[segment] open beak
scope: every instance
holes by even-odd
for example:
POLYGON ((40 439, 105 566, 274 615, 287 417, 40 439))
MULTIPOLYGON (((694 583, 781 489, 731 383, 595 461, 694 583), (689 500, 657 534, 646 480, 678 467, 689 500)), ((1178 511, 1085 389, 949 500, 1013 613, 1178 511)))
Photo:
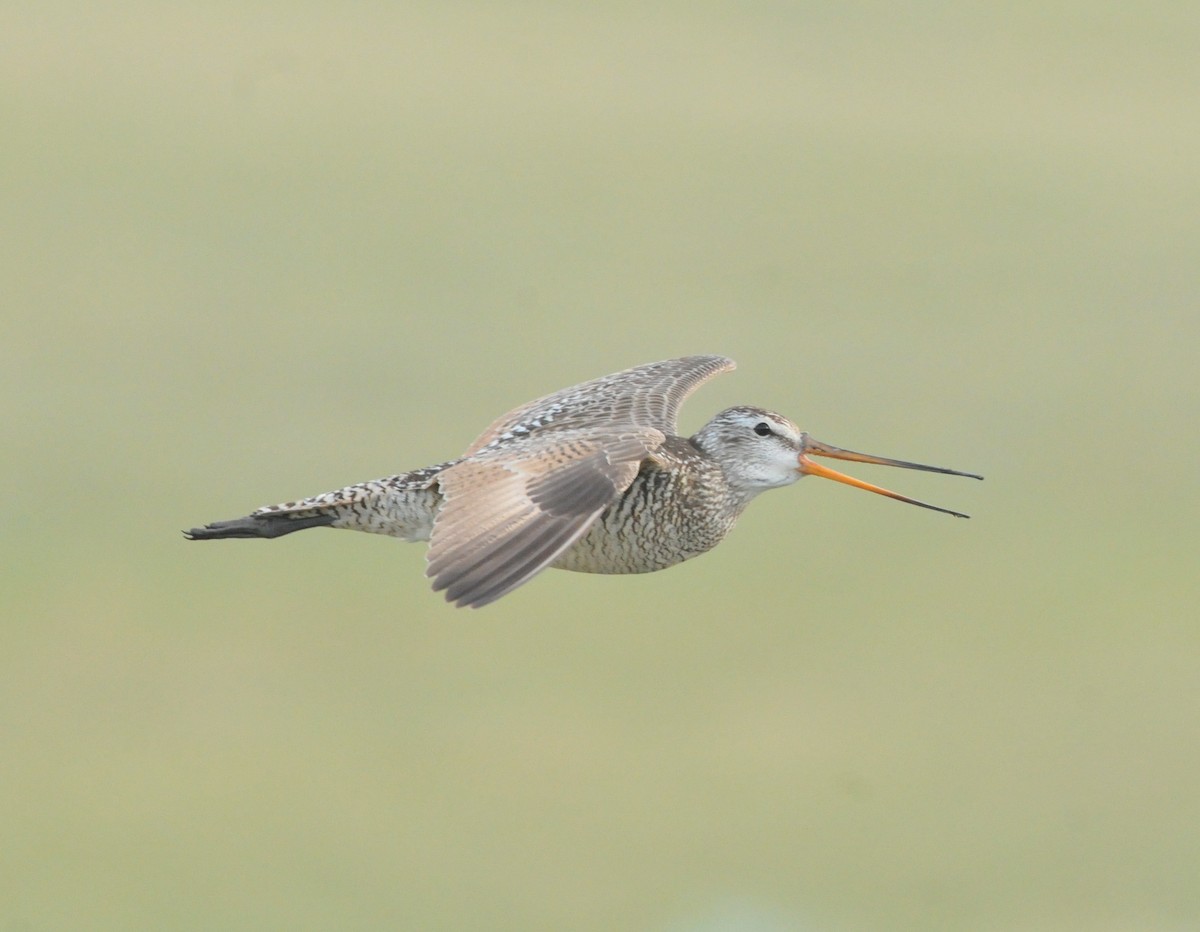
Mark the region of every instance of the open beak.
POLYGON ((981 479, 982 476, 950 469, 885 458, 846 450, 822 443, 804 435, 798 462, 800 474, 819 476, 925 508, 964 518, 970 516, 910 498, 841 473, 811 460, 809 456, 814 455, 857 462, 897 467, 981 479))

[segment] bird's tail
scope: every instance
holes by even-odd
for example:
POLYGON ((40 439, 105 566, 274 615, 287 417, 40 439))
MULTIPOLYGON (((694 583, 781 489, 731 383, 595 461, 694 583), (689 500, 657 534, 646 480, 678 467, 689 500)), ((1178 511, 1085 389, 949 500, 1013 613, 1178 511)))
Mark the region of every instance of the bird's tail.
POLYGON ((369 481, 294 501, 263 507, 244 517, 216 522, 183 532, 189 540, 207 540, 237 538, 273 538, 314 527, 329 526, 391 536, 410 541, 428 540, 441 495, 436 486, 437 476, 450 464, 444 463, 402 474, 369 481))

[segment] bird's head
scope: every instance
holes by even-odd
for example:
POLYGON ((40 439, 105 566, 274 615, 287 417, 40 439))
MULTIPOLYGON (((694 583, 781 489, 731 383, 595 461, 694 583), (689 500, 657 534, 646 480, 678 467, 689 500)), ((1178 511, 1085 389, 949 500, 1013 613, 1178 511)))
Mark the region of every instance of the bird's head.
POLYGON ((730 483, 735 489, 748 495, 791 484, 802 477, 798 465, 803 449, 804 435, 794 423, 784 416, 756 407, 740 406, 724 410, 711 419, 693 439, 697 446, 720 464, 730 483))
POLYGON ((720 464, 732 486, 748 498, 768 489, 789 485, 806 475, 817 475, 922 507, 960 517, 965 515, 909 498, 841 473, 813 461, 811 456, 817 456, 983 479, 978 475, 850 451, 817 441, 801 430, 789 419, 772 411, 750 406, 738 406, 721 411, 692 438, 696 445, 720 464))

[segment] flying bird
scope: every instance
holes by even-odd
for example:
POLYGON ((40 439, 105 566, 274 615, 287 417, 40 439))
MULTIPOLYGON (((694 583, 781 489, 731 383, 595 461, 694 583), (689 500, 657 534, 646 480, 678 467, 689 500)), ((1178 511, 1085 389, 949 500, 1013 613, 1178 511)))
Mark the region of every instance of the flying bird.
POLYGON ((458 459, 290 502, 263 507, 248 515, 183 532, 188 539, 273 538, 314 527, 344 528, 429 543, 426 572, 436 590, 457 606, 480 607, 501 598, 548 567, 600 574, 644 573, 665 569, 710 550, 725 538, 749 502, 762 492, 792 484, 805 475, 820 476, 956 517, 967 515, 918 501, 838 472, 811 459, 815 456, 982 479, 974 474, 849 451, 815 440, 784 416, 759 407, 735 406, 720 412, 691 438, 678 436, 676 422, 681 403, 705 381, 736 366, 732 360, 718 355, 694 355, 642 365, 567 388, 520 406, 494 421, 458 459))

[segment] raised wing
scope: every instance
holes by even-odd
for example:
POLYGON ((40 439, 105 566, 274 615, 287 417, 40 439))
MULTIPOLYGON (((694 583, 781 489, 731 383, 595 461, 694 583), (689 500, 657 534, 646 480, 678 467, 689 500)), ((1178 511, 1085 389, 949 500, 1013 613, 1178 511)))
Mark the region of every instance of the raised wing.
POLYGON ((662 431, 632 427, 622 431, 583 430, 554 433, 543 441, 483 451, 448 468, 438 476, 440 489, 445 498, 435 522, 428 554, 427 575, 432 578, 434 591, 446 590, 446 600, 461 606, 478 607, 490 603, 535 576, 585 533, 600 512, 626 490, 637 474, 641 461, 664 442, 662 431))
POLYGON ((677 413, 684 400, 696 389, 711 377, 734 368, 736 363, 726 357, 714 355, 695 355, 642 365, 564 389, 523 405, 500 417, 477 438, 464 455, 469 457, 487 448, 525 440, 535 432, 573 431, 587 428, 602 429, 607 425, 616 428, 650 428, 668 435, 677 433, 677 413))

